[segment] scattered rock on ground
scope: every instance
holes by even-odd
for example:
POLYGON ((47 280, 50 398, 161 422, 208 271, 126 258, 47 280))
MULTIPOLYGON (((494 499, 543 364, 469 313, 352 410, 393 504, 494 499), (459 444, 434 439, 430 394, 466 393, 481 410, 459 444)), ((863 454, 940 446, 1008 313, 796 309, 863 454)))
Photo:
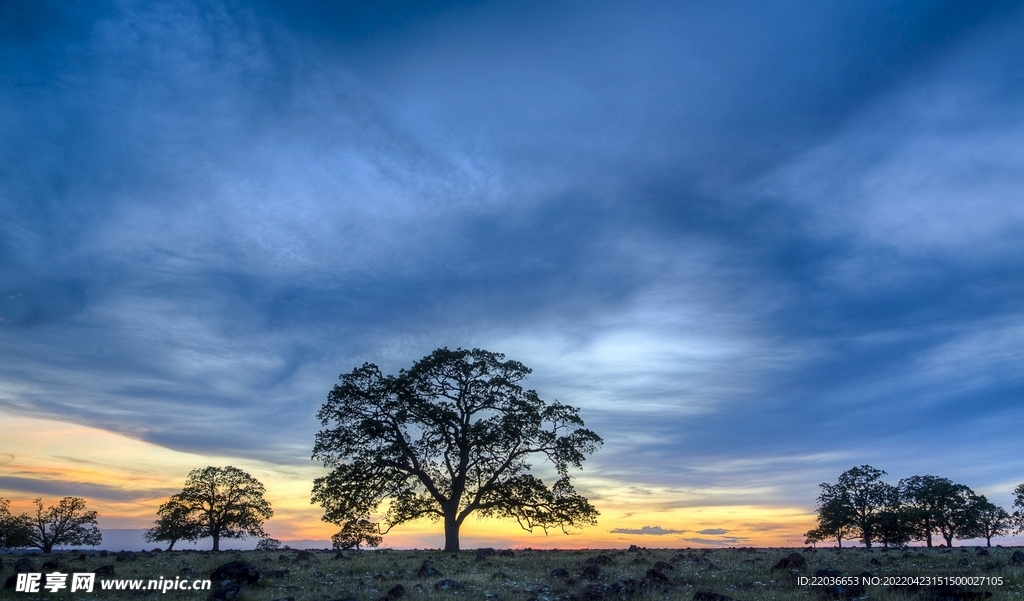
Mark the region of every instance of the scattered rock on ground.
POLYGON ((240 584, 254 584, 260 581, 262 577, 260 570, 256 565, 240 560, 236 560, 220 565, 211 575, 211 580, 217 582, 228 580, 240 584))
POLYGON ((697 591, 693 597, 693 601, 735 601, 731 597, 705 590, 703 591, 697 591))
POLYGON ((569 571, 563 568, 559 568, 552 571, 549 576, 552 579, 565 579, 570 576, 569 571))
POLYGON ((387 591, 386 596, 387 598, 392 600, 400 598, 406 594, 406 590, 402 584, 399 584, 387 591))
POLYGON ((417 577, 443 577, 443 574, 438 570, 431 564, 430 560, 424 560, 421 566, 417 572, 417 577))
POLYGON ((779 560, 771 569, 772 571, 776 570, 794 568, 803 568, 806 564, 806 560, 799 552, 794 552, 779 560))
POLYGON ((438 582, 434 584, 434 589, 440 591, 450 591, 461 590, 463 586, 461 582, 449 579, 445 579, 438 582))

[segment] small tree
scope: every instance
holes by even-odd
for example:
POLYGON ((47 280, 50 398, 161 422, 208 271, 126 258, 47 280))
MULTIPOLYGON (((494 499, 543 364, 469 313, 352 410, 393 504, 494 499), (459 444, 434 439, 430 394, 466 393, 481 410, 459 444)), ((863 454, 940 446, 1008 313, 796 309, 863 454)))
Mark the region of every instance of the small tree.
POLYGON ((259 540, 256 546, 256 550, 261 551, 273 551, 280 550, 282 546, 280 541, 277 539, 266 537, 259 540))
POLYGON ((1002 508, 988 501, 985 495, 972 496, 969 502, 969 512, 973 520, 972 528, 964 532, 964 538, 982 537, 986 539, 987 546, 991 548, 991 538, 1006 535, 1013 531, 1013 520, 1011 515, 1002 508))
POLYGON ((171 551, 177 541, 182 540, 193 542, 203 535, 203 525, 199 520, 198 516, 189 505, 184 504, 178 499, 173 498, 158 508, 158 519, 153 527, 146 531, 143 538, 148 542, 154 542, 161 541, 169 543, 167 550, 171 551))
POLYGON ((10 508, 9 500, 0 498, 0 549, 8 549, 32 546, 31 539, 30 521, 27 514, 14 515, 10 513, 10 508))
POLYGON ((821 484, 822 488, 831 487, 832 495, 843 498, 845 505, 844 511, 854 535, 859 537, 869 549, 877 537, 875 532, 881 512, 890 504, 893 494, 894 486, 881 481, 881 477, 887 473, 868 465, 862 465, 850 469, 840 475, 836 485, 821 484))
POLYGON ((385 501, 389 501, 383 532, 398 524, 424 517, 444 521, 445 551, 458 551, 460 527, 470 514, 514 518, 525 530, 558 528, 567 533, 569 528, 596 523, 597 510, 571 485, 569 468, 581 469, 585 456, 596 450, 602 439, 584 426, 577 409, 557 402, 548 404, 520 384, 532 370, 522 364, 486 350, 438 349, 397 376, 383 375, 377 366, 368 363, 342 376, 317 416, 326 428, 317 434, 313 455, 333 471, 315 481, 311 500, 325 507, 323 520, 340 525, 371 514, 385 501), (559 477, 550 487, 530 473, 532 456, 549 461, 559 477))
POLYGON ((273 511, 269 503, 264 499, 265 488, 258 480, 242 470, 232 466, 220 468, 211 466, 201 469, 194 469, 188 475, 182 492, 172 496, 169 503, 182 506, 180 516, 197 521, 200 525, 200 538, 210 537, 213 541, 212 550, 218 551, 221 538, 267 537, 262 528, 263 521, 272 517, 273 511))
POLYGON ((854 525, 855 514, 849 498, 843 490, 834 485, 824 483, 819 486, 823 489, 817 500, 818 522, 818 527, 806 533, 807 543, 813 543, 833 538, 837 540, 838 547, 842 549, 842 540, 851 538, 855 531, 854 525))
POLYGON ((79 497, 64 497, 57 505, 44 509, 41 497, 35 499, 36 510, 35 515, 29 518, 29 545, 39 548, 45 553, 50 553, 55 546, 96 546, 102 542, 102 536, 97 526, 97 511, 86 511, 86 501, 79 497))
POLYGON ((346 522, 342 527, 341 531, 332 536, 332 544, 334 549, 359 549, 361 543, 369 547, 376 547, 383 541, 377 525, 365 519, 358 519, 346 522))

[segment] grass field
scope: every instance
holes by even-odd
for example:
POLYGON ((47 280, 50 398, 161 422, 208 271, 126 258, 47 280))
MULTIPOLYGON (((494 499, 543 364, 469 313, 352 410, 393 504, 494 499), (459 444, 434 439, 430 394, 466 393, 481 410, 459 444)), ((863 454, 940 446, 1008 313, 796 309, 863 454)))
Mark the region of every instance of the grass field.
MULTIPOLYGON (((332 551, 177 552, 118 554, 69 552, 48 556, 4 555, 0 580, 7 581, 18 558, 27 557, 40 572, 93 572, 103 566, 113 566, 113 578, 142 579, 209 578, 216 567, 231 561, 245 561, 259 567, 260 581, 241 584, 240 600, 263 601, 291 598, 297 601, 359 600, 375 601, 390 595, 391 600, 596 601, 619 599, 725 601, 726 597, 738 600, 860 599, 897 600, 1021 599, 1024 588, 1024 566, 1010 559, 1015 549, 991 548, 984 555, 978 548, 926 549, 715 549, 557 550, 515 550, 513 556, 465 551, 456 554, 437 551, 369 550, 339 554, 332 551), (858 576, 866 571, 881 584, 825 588, 801 583, 800 578, 858 576), (972 577, 984 579, 980 585, 943 586, 913 585, 912 577, 972 577), (794 551, 807 563, 772 568, 794 551), (445 581, 460 583, 455 590, 437 590, 436 585, 445 581), (885 579, 908 577, 900 586, 890 586, 885 579), (43 568, 43 562, 57 560, 58 567, 43 568), (425 564, 438 572, 423 575, 425 564)), ((18 593, 7 587, 0 592, 2 599, 132 599, 147 598, 208 599, 212 591, 119 591, 18 593)), ((221 593, 238 595, 238 589, 230 587, 221 593)))

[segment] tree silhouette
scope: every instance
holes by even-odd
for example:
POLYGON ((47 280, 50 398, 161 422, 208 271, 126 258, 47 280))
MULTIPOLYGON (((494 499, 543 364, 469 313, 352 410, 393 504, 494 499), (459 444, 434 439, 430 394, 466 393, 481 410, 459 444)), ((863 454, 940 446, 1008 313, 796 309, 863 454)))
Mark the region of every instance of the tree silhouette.
POLYGON ((54 506, 44 509, 41 497, 35 499, 36 510, 35 515, 29 517, 29 546, 36 547, 49 554, 55 546, 96 546, 102 542, 102 536, 97 526, 97 511, 86 511, 86 501, 79 497, 64 497, 54 506))
POLYGON ((823 489, 817 500, 818 526, 806 534, 808 544, 833 538, 837 540, 838 546, 842 549, 842 540, 851 538, 855 534, 854 525, 855 516, 851 502, 846 492, 835 485, 824 483, 819 486, 823 489))
POLYGON ((385 534, 393 526, 422 517, 444 520, 445 551, 459 550, 459 529, 470 514, 514 518, 525 530, 575 527, 596 522, 597 510, 570 484, 569 467, 582 469, 582 461, 602 443, 600 437, 585 427, 577 409, 560 403, 547 404, 532 390, 524 390, 520 384, 532 371, 520 363, 488 351, 441 348, 394 376, 383 375, 377 366, 368 363, 342 376, 317 415, 325 429, 317 434, 313 455, 333 471, 315 481, 311 499, 325 507, 323 520, 340 525, 370 515, 386 500, 390 501, 382 522, 385 534), (549 461, 559 476, 550 487, 529 472, 531 456, 549 461))
POLYGON ((9 500, 0 498, 0 549, 6 549, 32 546, 29 516, 25 514, 15 515, 11 514, 9 500))
POLYGON ((342 527, 341 531, 332 536, 332 546, 336 549, 350 549, 354 548, 358 550, 362 543, 369 547, 377 547, 382 540, 377 525, 366 519, 357 519, 346 522, 342 527))
POLYGON ((1014 500, 1013 505, 1014 511, 1012 516, 1015 526, 1015 533, 1019 533, 1024 532, 1024 483, 1023 483, 1014 488, 1014 500))
POLYGON ((174 544, 180 540, 195 541, 203 536, 204 529, 197 512, 190 506, 177 499, 173 498, 158 508, 158 519, 153 527, 146 531, 143 538, 148 542, 154 542, 161 541, 169 543, 167 551, 173 550, 174 544))
POLYGON ((861 465, 850 469, 840 475, 837 484, 821 484, 822 494, 819 498, 819 506, 827 505, 839 521, 835 523, 849 528, 849 533, 861 539, 868 548, 872 547, 872 542, 877 538, 875 532, 883 511, 890 505, 894 495, 894 487, 880 480, 886 472, 867 465, 861 465))
POLYGON ((1007 511, 991 502, 983 495, 975 495, 970 498, 969 505, 969 512, 972 519, 972 527, 964 533, 966 538, 982 537, 986 539, 987 546, 991 548, 991 538, 1008 534, 1013 530, 1013 518, 1007 511))
MULTIPOLYGON (((265 488, 259 481, 240 469, 232 466, 222 467, 210 467, 192 470, 187 477, 183 491, 175 495, 161 509, 168 507, 168 515, 177 515, 183 520, 192 520, 199 523, 199 538, 213 538, 213 551, 218 551, 221 538, 267 537, 262 528, 263 521, 273 516, 271 506, 264 498, 265 488)), ((179 525, 187 532, 187 522, 179 525)))

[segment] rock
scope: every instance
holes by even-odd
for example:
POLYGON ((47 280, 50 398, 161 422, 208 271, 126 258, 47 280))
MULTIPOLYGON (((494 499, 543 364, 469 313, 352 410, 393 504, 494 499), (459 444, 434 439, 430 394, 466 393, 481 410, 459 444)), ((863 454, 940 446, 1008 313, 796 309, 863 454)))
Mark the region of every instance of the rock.
POLYGON ((551 572, 549 576, 552 579, 565 579, 569 577, 570 573, 565 569, 559 568, 561 569, 556 569, 551 572))
POLYGON ((662 571, 655 569, 648 569, 645 575, 644 580, 653 584, 662 585, 672 585, 671 580, 662 571))
POLYGON ((627 551, 632 552, 639 552, 640 550, 641 549, 634 544, 631 544, 627 550, 627 551))
POLYGON ((136 560, 135 554, 133 552, 127 551, 122 550, 116 554, 115 559, 116 562, 132 561, 136 560))
POLYGON ((462 583, 454 580, 449 579, 445 579, 438 582, 434 584, 434 589, 438 591, 452 591, 461 590, 463 587, 462 583))
POLYGON ((14 566, 14 574, 23 573, 34 573, 39 571, 31 560, 23 557, 16 562, 14 566))
POLYGON ((806 560, 799 552, 794 552, 779 560, 771 569, 773 571, 781 569, 795 568, 798 569, 803 568, 806 564, 806 560))
POLYGON ((297 553, 296 558, 297 561, 305 561, 314 559, 314 554, 307 550, 302 550, 297 553))
POLYGON ((191 566, 186 566, 180 569, 180 575, 190 578, 196 578, 199 576, 199 572, 191 566))
POLYGON ((956 565, 961 566, 968 566, 969 562, 967 558, 960 558, 956 563, 956 565))
POLYGON ((483 560, 489 557, 497 555, 497 551, 492 548, 481 548, 476 550, 475 555, 475 560, 479 561, 483 560))
POLYGON ((386 598, 393 600, 402 597, 406 594, 406 590, 402 584, 399 584, 386 592, 386 598))
POLYGON ((111 577, 115 575, 115 570, 113 564, 109 564, 100 567, 95 570, 96 577, 111 577))
POLYGON ((610 587, 611 591, 617 593, 622 593, 628 595, 639 593, 644 587, 646 583, 644 581, 633 579, 625 579, 625 580, 613 583, 610 587))
POLYGON ((508 557, 510 558, 515 556, 515 554, 512 550, 508 549, 505 549, 498 552, 498 555, 502 557, 508 557))
POLYGON ((278 579, 286 577, 289 573, 289 569, 276 569, 274 570, 270 570, 267 575, 269 578, 273 578, 278 579))
POLYGON ((584 567, 584 568, 581 572, 581 577, 587 580, 598 580, 602 578, 603 572, 600 566, 596 564, 592 564, 584 567))
POLYGON ((1010 559, 1010 563, 1015 565, 1024 564, 1024 553, 1020 550, 1015 550, 1010 559))
POLYGON ((443 577, 443 573, 432 566, 430 560, 424 560, 417 572, 417 577, 429 577, 434 578, 439 577, 443 577))
POLYGON ((160 548, 155 548, 151 550, 151 553, 162 553, 164 549, 160 548))
POLYGON ((347 557, 342 554, 344 553, 339 552, 334 555, 333 559, 336 560, 343 560, 348 559, 347 557))
POLYGON ((693 597, 693 601, 735 601, 731 597, 705 590, 701 591, 697 591, 693 597))
POLYGON ((291 557, 287 555, 283 554, 279 555, 278 560, 281 562, 289 562, 291 561, 291 557))
POLYGON ((869 564, 876 566, 881 565, 881 563, 878 559, 874 558, 871 558, 870 562, 869 560, 869 564))
POLYGON ((102 558, 106 558, 108 556, 108 552, 106 550, 102 550, 98 552, 98 557, 102 558))
POLYGON ((598 565, 603 566, 612 565, 616 562, 609 556, 607 555, 599 555, 587 558, 584 563, 586 565, 598 565))
POLYGON ((510 580, 510 576, 504 572, 498 572, 491 575, 492 580, 499 580, 506 581, 510 580))
POLYGON ((287 598, 282 598, 274 600, 275 601, 295 601, 295 598, 293 597, 285 597, 287 598))
POLYGON ((56 558, 46 561, 42 566, 43 570, 52 570, 60 568, 60 563, 56 558))
POLYGON ((243 593, 243 589, 238 583, 227 580, 222 582, 212 590, 208 597, 208 601, 234 601, 241 598, 243 593))
POLYGON ((989 550, 983 547, 977 547, 976 550, 976 554, 979 556, 986 556, 990 555, 989 550))
POLYGON ((259 582, 262 577, 259 567, 253 564, 239 560, 235 560, 224 564, 218 567, 211 575, 210 579, 214 582, 220 582, 225 580, 229 580, 238 584, 254 584, 259 582))
POLYGON ((4 589, 11 589, 15 588, 17 580, 17 574, 11 574, 6 580, 4 584, 4 589))
POLYGON ((4 563, 2 557, 0 557, 0 572, 2 572, 4 567, 4 563))
POLYGON ((814 576, 819 577, 838 577, 842 574, 836 569, 830 566, 823 568, 819 569, 814 572, 814 576))
POLYGON ((654 564, 653 569, 661 571, 675 571, 676 567, 669 563, 663 561, 659 561, 654 564))

